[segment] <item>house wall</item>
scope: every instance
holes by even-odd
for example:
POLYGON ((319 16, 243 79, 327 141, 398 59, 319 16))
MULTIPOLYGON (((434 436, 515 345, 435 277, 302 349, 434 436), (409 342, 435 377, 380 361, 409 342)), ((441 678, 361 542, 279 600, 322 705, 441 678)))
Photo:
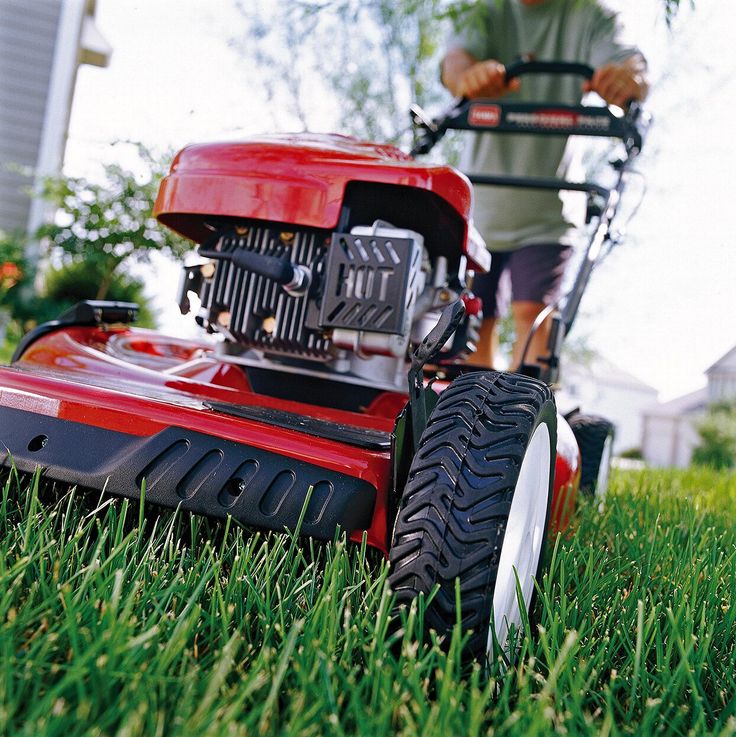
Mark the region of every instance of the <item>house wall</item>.
POLYGON ((61 0, 0 0, 0 229, 9 232, 26 229, 30 207, 30 199, 27 192, 33 182, 32 173, 36 166, 43 132, 47 100, 62 4, 61 0), (25 172, 15 171, 20 166, 25 172))
POLYGON ((617 453, 634 448, 640 448, 642 440, 642 419, 644 410, 652 407, 657 401, 657 391, 651 388, 632 386, 595 378, 585 373, 579 373, 571 368, 566 377, 563 371, 563 388, 558 397, 558 404, 563 412, 576 407, 586 414, 599 415, 614 423, 616 429, 614 452, 617 453))
POLYGON ((651 415, 644 415, 643 420, 642 453, 647 464, 658 467, 671 467, 684 468, 690 465, 694 449, 699 444, 700 439, 695 427, 700 415, 661 416, 651 415))
POLYGON ((711 371, 708 375, 708 397, 710 402, 728 401, 732 401, 736 399, 736 373, 733 369, 729 370, 711 371))

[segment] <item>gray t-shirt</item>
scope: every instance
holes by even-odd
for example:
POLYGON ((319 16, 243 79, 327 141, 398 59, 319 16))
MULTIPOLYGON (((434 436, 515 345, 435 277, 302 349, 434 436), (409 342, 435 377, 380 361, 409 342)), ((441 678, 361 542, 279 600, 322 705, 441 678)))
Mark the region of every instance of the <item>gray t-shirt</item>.
MULTIPOLYGON (((525 5, 517 0, 486 0, 487 6, 482 23, 460 29, 448 39, 447 49, 462 47, 479 60, 495 59, 506 65, 529 53, 538 60, 581 62, 596 68, 610 62, 619 62, 640 51, 625 42, 616 14, 605 8, 599 0, 547 0, 537 5, 525 5)), ((573 224, 563 217, 559 193, 477 185, 475 189, 474 221, 491 251, 507 251, 535 243, 550 242, 570 243, 573 224)), ((460 167, 465 172, 530 176, 565 176, 563 160, 566 142, 565 137, 480 133, 468 133, 460 167)), ((530 75, 521 78, 521 89, 504 97, 503 101, 548 102, 579 104, 583 79, 572 75, 530 75)))

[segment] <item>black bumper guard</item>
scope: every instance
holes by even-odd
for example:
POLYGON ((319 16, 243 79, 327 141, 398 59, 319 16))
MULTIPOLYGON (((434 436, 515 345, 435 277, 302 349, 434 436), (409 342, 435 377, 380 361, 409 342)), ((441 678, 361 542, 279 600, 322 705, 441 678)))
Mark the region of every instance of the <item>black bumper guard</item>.
POLYGON ((367 481, 268 451, 177 427, 170 427, 152 436, 141 437, 6 407, 0 407, 0 465, 10 465, 12 459, 19 471, 31 473, 40 465, 46 478, 131 499, 139 499, 145 478, 145 500, 169 508, 180 507, 188 511, 218 518, 232 517, 245 525, 279 531, 296 530, 310 487, 311 491, 300 532, 321 539, 332 539, 338 527, 347 533, 370 528, 377 490, 367 481))

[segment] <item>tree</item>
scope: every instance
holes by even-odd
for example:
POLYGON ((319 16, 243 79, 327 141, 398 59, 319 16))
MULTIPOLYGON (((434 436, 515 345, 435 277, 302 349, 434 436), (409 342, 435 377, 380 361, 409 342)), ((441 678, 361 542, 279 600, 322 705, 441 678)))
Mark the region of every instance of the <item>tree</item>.
POLYGON ((412 100, 424 105, 437 97, 437 68, 431 64, 439 51, 441 28, 437 20, 446 14, 446 0, 404 0, 400 2, 385 0, 306 0, 300 3, 256 4, 238 0, 250 33, 244 42, 235 41, 249 61, 257 65, 271 99, 283 101, 303 129, 313 129, 317 110, 309 105, 312 99, 335 100, 336 125, 340 131, 368 139, 395 142, 408 124, 408 107, 412 100), (322 94, 316 94, 306 81, 322 87, 322 94))
POLYGON ((697 426, 701 441, 700 445, 693 451, 693 464, 710 466, 718 469, 727 469, 736 467, 736 402, 719 402, 710 407, 705 417, 697 426))
MULTIPOLYGON (((310 103, 317 98, 323 108, 325 99, 335 101, 335 125, 337 130, 362 138, 396 143, 402 141, 408 126, 408 107, 413 101, 424 107, 438 103, 444 96, 438 73, 443 39, 449 23, 456 27, 482 22, 488 0, 302 0, 296 3, 254 3, 249 0, 235 0, 245 18, 248 38, 232 40, 250 62, 256 66, 272 101, 276 101, 279 109, 286 109, 303 130, 315 129, 316 109, 310 103)), ((668 25, 675 18, 683 0, 660 0, 668 25)), ((450 156, 455 148, 450 144, 450 156)))
POLYGON ((58 208, 55 221, 39 228, 38 237, 46 238, 49 244, 51 260, 57 259, 63 265, 82 264, 97 288, 88 298, 104 299, 108 294, 111 285, 130 261, 147 262, 154 250, 178 258, 192 248, 191 242, 160 226, 152 213, 160 179, 166 172, 167 166, 140 143, 136 145, 144 173, 138 176, 131 171, 117 164, 109 164, 104 167, 104 180, 100 183, 77 177, 60 177, 45 180, 42 196, 58 208))

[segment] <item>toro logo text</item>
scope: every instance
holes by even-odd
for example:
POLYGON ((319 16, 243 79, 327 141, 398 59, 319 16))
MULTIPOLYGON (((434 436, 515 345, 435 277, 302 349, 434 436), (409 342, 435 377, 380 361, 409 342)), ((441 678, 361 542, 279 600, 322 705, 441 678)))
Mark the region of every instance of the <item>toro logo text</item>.
POLYGON ((498 105, 490 104, 475 104, 471 106, 468 115, 468 123, 473 126, 478 127, 496 127, 500 124, 501 116, 501 109, 498 105))

